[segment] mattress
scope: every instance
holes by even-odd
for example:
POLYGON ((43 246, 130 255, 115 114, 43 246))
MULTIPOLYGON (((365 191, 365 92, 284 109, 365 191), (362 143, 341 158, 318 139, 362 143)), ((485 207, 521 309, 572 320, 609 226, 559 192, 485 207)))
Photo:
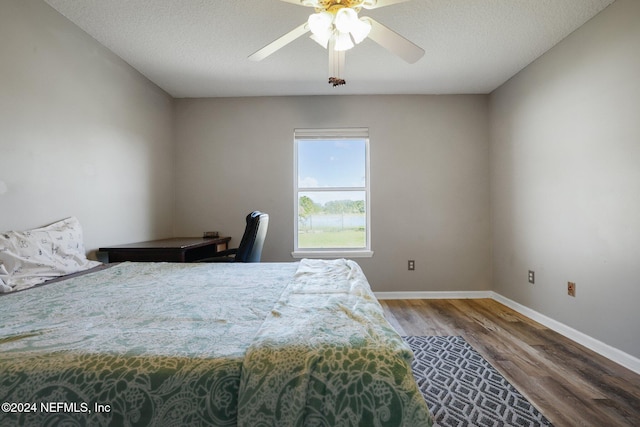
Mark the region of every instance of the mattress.
POLYGON ((0 425, 105 425, 310 426, 430 426, 430 414, 410 371, 411 351, 384 318, 383 313, 358 265, 350 260, 304 260, 299 263, 218 264, 121 263, 104 270, 0 297, 3 320, 0 330, 0 402, 4 402, 0 418, 0 425))

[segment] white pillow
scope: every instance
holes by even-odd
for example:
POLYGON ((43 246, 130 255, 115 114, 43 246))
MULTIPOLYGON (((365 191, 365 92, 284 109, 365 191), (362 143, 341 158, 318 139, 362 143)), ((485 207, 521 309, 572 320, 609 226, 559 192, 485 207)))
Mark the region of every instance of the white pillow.
POLYGON ((95 261, 91 261, 86 258, 81 225, 74 216, 45 227, 24 231, 11 231, 0 234, 0 292, 8 292, 28 288, 53 278, 89 269, 102 263, 95 261))

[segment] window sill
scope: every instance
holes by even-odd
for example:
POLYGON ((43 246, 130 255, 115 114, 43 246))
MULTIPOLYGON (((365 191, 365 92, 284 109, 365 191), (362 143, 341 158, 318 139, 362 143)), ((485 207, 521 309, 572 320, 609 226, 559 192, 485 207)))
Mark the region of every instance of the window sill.
POLYGON ((296 251, 291 253, 293 258, 299 259, 304 258, 369 258, 373 257, 374 252, 367 250, 333 250, 329 251, 296 251))

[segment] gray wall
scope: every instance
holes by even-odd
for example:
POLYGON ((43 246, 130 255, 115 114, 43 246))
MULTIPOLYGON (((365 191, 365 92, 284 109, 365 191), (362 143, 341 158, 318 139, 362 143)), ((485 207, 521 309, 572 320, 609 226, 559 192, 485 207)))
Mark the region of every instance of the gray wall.
POLYGON ((95 249, 101 245, 127 242, 171 235, 173 231, 173 170, 172 99, 124 62, 40 0, 0 0, 0 231, 36 227, 73 215, 79 218, 84 228, 87 249, 95 249))
POLYGON ((400 96, 261 98, 174 100, 40 0, 0 0, 0 230, 31 228, 75 214, 84 225, 87 248, 174 235, 200 234, 204 230, 218 230, 240 240, 243 215, 256 207, 272 214, 265 261, 290 261, 293 238, 293 128, 302 127, 368 126, 371 135, 373 259, 359 259, 375 291, 462 291, 490 289, 639 358, 640 334, 636 305, 640 298, 640 121, 637 114, 640 96, 640 1, 619 0, 490 96, 400 96), (577 282, 577 298, 566 297, 566 281, 577 282), (537 283, 531 286, 525 279, 528 268, 536 271, 537 283), (406 260, 416 259, 416 272, 406 271, 406 260))
POLYGON ((640 324, 637 307, 640 295, 640 1, 618 0, 494 93, 491 97, 491 187, 494 255, 493 259, 494 291, 636 357, 640 357, 640 324), (577 282, 576 298, 567 296, 567 281, 577 282), (536 271, 536 285, 527 284, 527 269, 536 271))
POLYGON ((375 291, 445 291, 488 290, 491 285, 491 255, 490 250, 488 109, 487 96, 348 96, 248 98, 220 99, 182 99, 176 101, 176 233, 186 235, 198 235, 207 230, 216 230, 232 236, 237 245, 244 229, 244 215, 257 208, 270 214, 269 232, 263 255, 265 261, 292 261, 293 239, 293 128, 369 127, 370 133, 372 246, 374 257, 358 259, 375 291), (407 271, 407 259, 416 259, 416 271, 407 271))

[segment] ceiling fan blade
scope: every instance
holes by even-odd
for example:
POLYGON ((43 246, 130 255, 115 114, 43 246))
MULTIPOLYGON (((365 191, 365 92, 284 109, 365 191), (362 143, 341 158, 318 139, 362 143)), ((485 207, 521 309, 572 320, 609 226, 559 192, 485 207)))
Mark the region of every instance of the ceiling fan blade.
POLYGON ((409 63, 415 63, 424 55, 425 51, 421 48, 410 41, 372 18, 367 17, 365 18, 371 23, 371 30, 368 37, 378 44, 409 63))
POLYGON ((247 58, 253 61, 260 61, 308 32, 309 32, 308 24, 305 21, 305 23, 296 28, 277 39, 271 43, 252 54, 247 58))
POLYGON ((285 2, 299 5, 304 6, 315 7, 314 2, 313 0, 279 0, 285 2))
MULTIPOLYGON (((363 8, 368 9, 374 9, 404 2, 408 1, 410 0, 365 0, 363 4, 362 5, 363 8)), ((289 1, 287 0, 281 0, 284 1, 289 1)))

